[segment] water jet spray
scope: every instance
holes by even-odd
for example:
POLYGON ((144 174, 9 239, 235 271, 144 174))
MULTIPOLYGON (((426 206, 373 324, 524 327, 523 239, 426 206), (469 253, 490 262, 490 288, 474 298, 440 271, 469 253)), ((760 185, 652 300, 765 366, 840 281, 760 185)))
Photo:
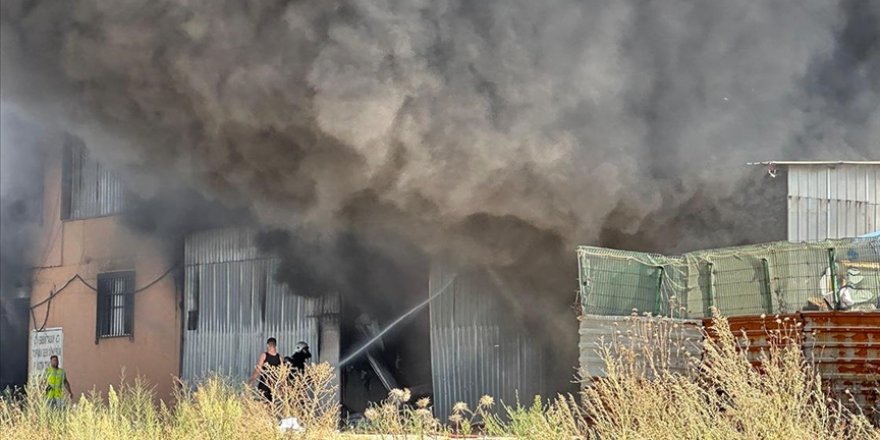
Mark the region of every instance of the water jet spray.
POLYGON ((341 360, 335 367, 340 368, 350 362, 377 341, 385 334, 409 316, 425 307, 427 305, 435 298, 439 296, 447 290, 455 280, 458 275, 453 275, 452 279, 451 279, 439 289, 433 293, 425 300, 403 314, 388 325, 381 331, 356 350, 341 360))

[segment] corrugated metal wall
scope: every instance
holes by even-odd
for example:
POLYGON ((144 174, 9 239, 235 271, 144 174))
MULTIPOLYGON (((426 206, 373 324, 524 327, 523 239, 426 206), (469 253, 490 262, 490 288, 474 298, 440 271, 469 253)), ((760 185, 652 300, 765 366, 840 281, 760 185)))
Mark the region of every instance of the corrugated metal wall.
POLYGON ((73 143, 65 147, 65 161, 69 161, 64 168, 68 175, 64 176, 67 183, 65 189, 67 193, 63 196, 68 197, 66 218, 78 219, 111 215, 121 212, 124 207, 125 199, 125 192, 121 182, 108 167, 104 166, 91 156, 86 148, 80 144, 73 143))
MULTIPOLYGON (((781 331, 802 341, 802 347, 806 360, 818 369, 826 392, 846 405, 855 402, 864 413, 876 423, 880 423, 880 339, 880 312, 804 312, 769 317, 747 316, 728 318, 731 331, 737 335, 745 335, 749 342, 750 361, 754 364, 759 364, 761 350, 767 350, 774 341, 770 338, 771 332, 781 331)), ((704 319, 704 326, 711 327, 711 319, 704 319)), ((710 329, 709 335, 715 336, 710 329)))
POLYGON ((818 241, 829 239, 855 237, 880 229, 880 165, 872 164, 811 165, 801 164, 790 164, 788 170, 788 240, 793 242, 818 241))
POLYGON ((821 374, 823 382, 834 396, 845 400, 849 398, 847 392, 876 423, 880 423, 880 344, 880 313, 826 313, 806 313, 802 314, 804 334, 806 338, 804 348, 808 361, 815 362, 821 374))
POLYGON ((507 404, 516 404, 517 394, 522 402, 529 403, 535 394, 542 394, 545 388, 544 366, 539 344, 529 338, 520 328, 504 321, 498 292, 487 282, 474 276, 457 275, 446 268, 435 266, 431 271, 429 282, 429 295, 451 282, 445 293, 437 297, 430 305, 431 349, 435 415, 442 420, 447 420, 454 403, 462 401, 473 407, 481 396, 487 394, 507 404))
POLYGON ((198 380, 208 374, 216 373, 243 380, 251 374, 258 356, 265 348, 266 338, 273 337, 277 338, 279 353, 289 355, 298 341, 306 341, 312 349, 314 360, 319 358, 318 321, 321 310, 321 299, 296 296, 272 278, 279 261, 260 255, 254 243, 254 235, 250 230, 224 229, 195 234, 187 237, 185 247, 185 320, 183 366, 182 377, 188 381, 198 380))
POLYGON ((651 332, 665 340, 656 343, 657 351, 653 351, 657 358, 657 366, 667 362, 670 371, 684 373, 686 369, 686 352, 699 358, 702 336, 699 320, 666 319, 634 316, 616 316, 582 315, 579 318, 579 354, 580 374, 586 379, 606 376, 606 365, 599 351, 601 347, 608 346, 617 340, 625 346, 629 346, 629 341, 624 339, 627 335, 627 330, 633 331, 636 325, 646 329, 645 325, 651 325, 651 332))

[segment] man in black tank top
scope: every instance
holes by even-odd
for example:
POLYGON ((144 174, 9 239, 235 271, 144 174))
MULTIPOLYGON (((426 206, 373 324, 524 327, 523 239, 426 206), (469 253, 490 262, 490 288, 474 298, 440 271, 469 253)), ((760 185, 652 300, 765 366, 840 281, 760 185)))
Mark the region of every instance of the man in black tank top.
POLYGON ((255 369, 248 383, 250 386, 259 377, 258 388, 266 400, 270 402, 273 400, 272 391, 272 377, 267 373, 266 368, 280 366, 282 357, 277 351, 277 343, 276 338, 272 337, 267 340, 267 350, 261 354, 255 367, 255 369))

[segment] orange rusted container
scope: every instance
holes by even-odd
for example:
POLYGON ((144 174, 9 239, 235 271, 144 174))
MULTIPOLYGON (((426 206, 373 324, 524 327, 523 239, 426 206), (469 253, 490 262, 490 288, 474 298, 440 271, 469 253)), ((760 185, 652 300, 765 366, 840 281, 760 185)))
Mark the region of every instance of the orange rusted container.
POLYGON ((808 361, 814 362, 831 394, 842 399, 853 399, 874 420, 880 419, 880 369, 880 312, 802 312, 805 339, 804 350, 808 361))
MULTIPOLYGON (((770 316, 740 316, 727 318, 732 332, 739 338, 745 337, 748 341, 749 358, 759 369, 758 352, 780 342, 773 334, 775 330, 781 330, 783 334, 799 341, 807 360, 815 365, 829 394, 847 403, 854 402, 870 418, 880 424, 880 312, 803 312, 794 314, 770 316)), ((714 336, 711 319, 705 319, 704 323, 710 336, 714 336)))

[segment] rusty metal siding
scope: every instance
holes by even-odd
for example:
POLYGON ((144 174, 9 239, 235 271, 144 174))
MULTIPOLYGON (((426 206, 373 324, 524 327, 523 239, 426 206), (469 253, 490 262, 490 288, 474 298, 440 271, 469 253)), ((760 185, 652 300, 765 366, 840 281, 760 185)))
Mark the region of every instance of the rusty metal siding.
POLYGON ((825 384, 834 396, 843 399, 848 399, 847 390, 868 415, 880 423, 880 397, 877 392, 880 387, 880 312, 860 313, 844 313, 817 312, 803 314, 805 338, 804 348, 808 361, 815 362, 825 384))
MULTIPOLYGON (((803 320, 800 314, 794 314, 782 314, 762 317, 754 315, 744 316, 726 317, 730 330, 736 338, 739 348, 745 348, 744 342, 748 340, 748 359, 755 366, 759 366, 762 351, 766 353, 774 344, 778 347, 781 341, 771 335, 784 334, 796 340, 802 336, 803 320)), ((717 338, 712 318, 704 318, 703 323, 708 335, 713 338, 717 338)))
MULTIPOLYGON (((775 341, 770 335, 777 331, 788 332, 788 336, 801 341, 806 360, 816 367, 821 375, 823 386, 829 394, 847 404, 852 398, 867 416, 880 423, 880 335, 880 312, 802 312, 793 314, 768 316, 745 316, 728 318, 731 331, 738 336, 744 335, 749 342, 749 358, 754 365, 759 365, 759 355, 762 350, 766 351, 775 341)), ((711 327, 711 319, 705 319, 704 326, 711 327)), ((709 335, 715 335, 710 329, 709 335)))
POLYGON ((818 241, 829 239, 855 237, 880 229, 880 164, 790 164, 788 168, 788 240, 793 242, 818 241))
POLYGON ((182 377, 190 382, 211 374, 219 374, 243 381, 251 374, 258 356, 265 348, 265 340, 270 337, 277 338, 279 353, 289 355, 298 341, 306 341, 313 349, 314 359, 319 359, 318 331, 321 299, 304 297, 292 294, 285 286, 275 281, 273 275, 279 262, 259 254, 254 244, 252 230, 224 229, 191 235, 185 241, 185 316, 184 347, 182 377))
MULTIPOLYGON (((606 376, 606 365, 599 351, 601 347, 610 345, 617 338, 624 337, 635 321, 647 322, 647 317, 624 316, 582 315, 578 318, 580 322, 579 335, 579 372, 583 378, 588 379, 606 376)), ((664 342, 670 361, 668 370, 682 374, 686 372, 687 352, 698 359, 701 349, 700 344, 702 337, 700 320, 666 319, 667 323, 676 326, 667 332, 668 340, 664 342)), ((658 323, 661 318, 654 318, 654 323, 658 323)))
POLYGON ((429 295, 451 282, 446 291, 430 303, 431 362, 436 416, 443 420, 447 419, 454 404, 461 401, 473 407, 482 395, 488 394, 506 404, 516 404, 517 395, 522 402, 530 402, 534 395, 545 391, 545 368, 539 345, 519 328, 505 322, 498 306, 499 301, 498 292, 488 283, 473 276, 458 275, 445 268, 434 266, 431 271, 429 282, 429 295))

